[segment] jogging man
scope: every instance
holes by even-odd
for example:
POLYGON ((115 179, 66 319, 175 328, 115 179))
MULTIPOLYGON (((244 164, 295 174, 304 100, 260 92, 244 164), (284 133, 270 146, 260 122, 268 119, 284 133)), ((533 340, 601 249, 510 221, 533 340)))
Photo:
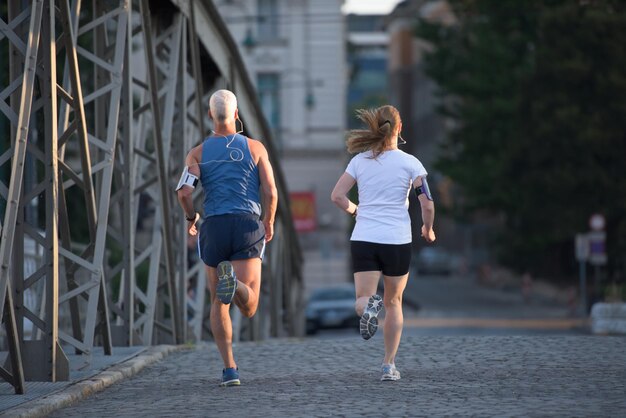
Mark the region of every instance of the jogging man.
POLYGON ((253 317, 258 307, 261 279, 261 265, 266 243, 272 239, 274 219, 277 206, 277 191, 267 151, 261 142, 241 135, 236 128, 236 122, 239 118, 236 96, 228 90, 218 90, 211 97, 209 103, 209 116, 215 125, 212 134, 204 142, 191 150, 186 157, 186 166, 177 187, 178 198, 188 222, 187 228, 190 235, 199 234, 198 250, 207 272, 211 297, 210 323, 213 335, 224 364, 221 386, 240 386, 239 373, 232 351, 232 326, 229 310, 232 301, 246 317, 253 317), (192 194, 199 178, 204 191, 203 222, 198 226, 200 216, 194 208, 192 194))

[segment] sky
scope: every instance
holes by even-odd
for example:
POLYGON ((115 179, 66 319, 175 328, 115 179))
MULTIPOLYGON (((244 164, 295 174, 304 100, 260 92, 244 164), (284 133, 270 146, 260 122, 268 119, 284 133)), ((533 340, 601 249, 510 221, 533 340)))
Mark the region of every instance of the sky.
POLYGON ((387 14, 393 10, 394 6, 403 0, 345 0, 345 2, 342 9, 345 14, 351 13, 360 14, 387 14))

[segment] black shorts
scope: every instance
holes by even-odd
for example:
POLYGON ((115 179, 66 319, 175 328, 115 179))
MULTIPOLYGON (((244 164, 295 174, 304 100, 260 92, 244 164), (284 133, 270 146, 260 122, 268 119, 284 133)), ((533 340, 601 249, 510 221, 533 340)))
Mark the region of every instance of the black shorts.
POLYGON ((200 233, 198 241, 198 254, 205 264, 211 267, 216 267, 221 261, 257 258, 263 258, 265 247, 265 229, 258 216, 253 214, 228 214, 208 217, 204 219, 200 227, 200 233))
POLYGON ((351 249, 353 272, 374 271, 382 271, 383 275, 390 276, 401 276, 408 273, 411 259, 411 243, 403 244, 383 244, 360 241, 351 241, 351 249))

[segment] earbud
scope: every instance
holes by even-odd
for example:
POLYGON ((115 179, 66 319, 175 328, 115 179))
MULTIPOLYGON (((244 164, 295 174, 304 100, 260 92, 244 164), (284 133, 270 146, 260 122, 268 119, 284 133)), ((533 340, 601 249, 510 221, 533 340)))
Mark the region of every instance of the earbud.
POLYGON ((244 125, 240 118, 238 116, 235 121, 235 126, 238 119, 239 123, 240 121, 241 126, 241 130, 237 131, 236 134, 242 133, 244 130, 244 125))

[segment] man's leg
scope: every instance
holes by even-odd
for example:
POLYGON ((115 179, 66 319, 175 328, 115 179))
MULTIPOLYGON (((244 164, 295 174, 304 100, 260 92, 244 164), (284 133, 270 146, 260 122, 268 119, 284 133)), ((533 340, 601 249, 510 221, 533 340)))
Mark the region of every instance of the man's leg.
POLYGON ((261 278, 261 258, 256 258, 244 259, 231 261, 236 277, 238 281, 237 288, 233 301, 240 310, 244 316, 249 318, 253 316, 257 309, 259 301, 261 278))
MULTIPOLYGON (((218 278, 216 268, 205 266, 209 279, 208 283, 211 300, 211 307, 210 318, 211 328, 216 344, 224 362, 225 368, 236 367, 232 349, 232 324, 229 312, 230 305, 225 305, 217 298, 216 293, 218 278)), ((238 282, 236 292, 233 301, 239 308, 244 316, 249 317, 253 316, 257 309, 259 300, 261 269, 261 258, 252 258, 254 259, 234 260, 231 262, 238 282)))
POLYGON ((230 305, 225 305, 217 298, 216 293, 217 284, 218 280, 216 268, 205 266, 208 278, 208 285, 210 293, 211 303, 210 320, 212 333, 219 351, 224 363, 224 368, 237 368, 232 351, 232 325, 229 311, 230 305))

